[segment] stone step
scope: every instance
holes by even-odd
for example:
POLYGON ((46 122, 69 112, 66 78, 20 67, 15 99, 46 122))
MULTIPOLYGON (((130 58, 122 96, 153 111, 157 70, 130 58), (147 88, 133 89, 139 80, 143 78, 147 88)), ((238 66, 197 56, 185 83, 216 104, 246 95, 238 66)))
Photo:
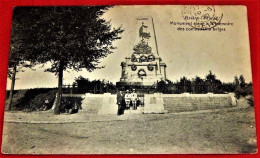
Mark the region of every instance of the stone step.
POLYGON ((124 114, 142 114, 144 109, 144 107, 137 107, 137 109, 136 110, 130 109, 124 111, 124 114))

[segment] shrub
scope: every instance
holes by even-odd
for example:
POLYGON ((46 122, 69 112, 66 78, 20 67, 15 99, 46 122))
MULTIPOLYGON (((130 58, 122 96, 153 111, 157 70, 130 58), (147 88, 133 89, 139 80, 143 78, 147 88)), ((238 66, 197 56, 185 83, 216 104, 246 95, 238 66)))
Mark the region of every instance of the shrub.
POLYGON ((250 106, 254 106, 254 100, 253 96, 249 96, 251 97, 247 98, 247 101, 250 106))
MULTIPOLYGON (((25 111, 29 112, 34 111, 43 110, 47 110, 51 109, 54 103, 56 97, 57 89, 55 88, 38 88, 36 89, 16 90, 14 96, 13 94, 12 110, 25 111), (47 105, 45 102, 47 98, 49 102, 47 105)), ((71 109, 70 113, 74 113, 78 111, 78 109, 81 109, 82 99, 81 97, 69 96, 64 96, 62 102, 61 108, 61 112, 66 112, 66 110, 71 109)), ((8 102, 8 99, 5 101, 8 102)))
MULTIPOLYGON (((21 102, 23 102, 23 98, 25 97, 28 90, 16 90, 13 96, 12 103, 12 110, 19 110, 23 107, 22 106, 21 102)), ((6 105, 7 105, 9 101, 7 96, 6 101, 6 105)))
POLYGON ((28 111, 43 110, 48 110, 48 109, 52 108, 52 106, 54 102, 56 95, 57 90, 52 90, 48 92, 44 92, 37 95, 24 107, 24 110, 28 111), (47 99, 49 100, 49 104, 45 104, 45 100, 47 99), (47 106, 46 109, 45 108, 45 106, 47 106))
POLYGON ((249 85, 245 87, 237 87, 235 91, 235 96, 238 100, 240 97, 246 97, 244 96, 252 95, 253 94, 252 90, 253 92, 252 85, 249 85))
MULTIPOLYGON (((40 109, 44 103, 46 97, 49 97, 50 105, 53 103, 55 96, 56 90, 53 88, 38 88, 36 89, 17 90, 16 89, 15 95, 14 93, 12 104, 12 109, 10 110, 27 111, 31 111, 40 110, 40 109)), ((51 107, 48 107, 48 109, 51 108, 51 107)))

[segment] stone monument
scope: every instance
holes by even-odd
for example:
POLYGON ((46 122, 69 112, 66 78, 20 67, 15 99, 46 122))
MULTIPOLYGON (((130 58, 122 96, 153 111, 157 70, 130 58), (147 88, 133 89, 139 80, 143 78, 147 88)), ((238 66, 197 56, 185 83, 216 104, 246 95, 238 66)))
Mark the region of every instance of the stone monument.
POLYGON ((162 62, 162 59, 160 58, 157 43, 154 25, 152 17, 141 17, 136 19, 136 23, 137 29, 136 27, 135 43, 133 47, 133 50, 131 55, 125 58, 125 61, 121 63, 122 71, 121 75, 120 82, 117 82, 117 86, 152 86, 161 80, 166 81, 166 64, 162 62))

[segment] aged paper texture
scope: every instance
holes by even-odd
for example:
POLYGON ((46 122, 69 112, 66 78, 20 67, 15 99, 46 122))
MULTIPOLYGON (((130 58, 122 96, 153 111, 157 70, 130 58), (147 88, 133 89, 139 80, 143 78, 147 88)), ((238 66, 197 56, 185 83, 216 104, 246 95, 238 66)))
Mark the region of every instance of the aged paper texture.
POLYGON ((2 147, 2 152, 6 154, 226 154, 257 153, 254 109, 247 15, 246 6, 180 5, 133 6, 96 6, 62 7, 15 7, 13 13, 12 32, 11 39, 2 147))

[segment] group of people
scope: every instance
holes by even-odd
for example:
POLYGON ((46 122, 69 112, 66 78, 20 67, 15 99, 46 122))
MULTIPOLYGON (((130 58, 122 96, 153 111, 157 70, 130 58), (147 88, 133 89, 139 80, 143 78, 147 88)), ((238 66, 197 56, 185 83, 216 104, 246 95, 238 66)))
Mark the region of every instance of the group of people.
POLYGON ((132 110, 136 110, 137 109, 137 105, 139 100, 138 101, 138 96, 134 88, 132 92, 131 93, 128 89, 124 95, 123 91, 118 91, 117 94, 117 98, 118 110, 117 115, 121 115, 124 114, 124 110, 127 110, 131 108, 132 110))
POLYGON ((62 99, 61 108, 61 112, 67 113, 71 114, 76 113, 80 110, 82 110, 81 101, 75 98, 63 97, 62 99))

